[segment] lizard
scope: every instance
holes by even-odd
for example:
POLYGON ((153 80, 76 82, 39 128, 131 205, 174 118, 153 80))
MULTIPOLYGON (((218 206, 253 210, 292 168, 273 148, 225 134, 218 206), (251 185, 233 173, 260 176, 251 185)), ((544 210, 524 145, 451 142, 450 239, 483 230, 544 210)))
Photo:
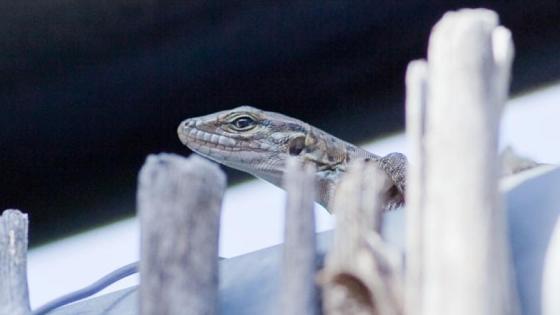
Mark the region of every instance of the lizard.
POLYGON ((307 163, 311 163, 315 166, 316 201, 332 214, 332 203, 337 183, 353 161, 362 160, 377 164, 390 181, 385 196, 385 209, 398 208, 404 204, 406 181, 407 158, 402 154, 395 152, 382 157, 367 151, 302 121, 279 113, 261 110, 250 106, 241 106, 236 108, 198 117, 188 118, 180 123, 177 130, 180 141, 190 149, 200 155, 221 164, 253 175, 282 188, 282 178, 287 159, 291 156, 297 156, 307 163))
MULTIPOLYGON (((198 154, 219 163, 254 175, 281 187, 283 174, 287 159, 291 156, 300 156, 305 162, 314 164, 316 171, 316 181, 318 188, 317 201, 332 213, 332 200, 336 184, 351 162, 358 159, 375 162, 388 176, 392 183, 387 190, 386 208, 396 208, 404 203, 407 158, 399 153, 392 153, 384 157, 376 155, 335 137, 302 121, 278 113, 265 111, 249 106, 242 106, 236 108, 204 116, 187 119, 181 122, 177 130, 180 141, 198 154)), ((127 276, 138 272, 139 262, 134 262, 118 269, 86 288, 71 293, 54 300, 33 311, 33 314, 44 314, 64 305, 91 295, 83 292, 97 292, 107 286, 127 276)))

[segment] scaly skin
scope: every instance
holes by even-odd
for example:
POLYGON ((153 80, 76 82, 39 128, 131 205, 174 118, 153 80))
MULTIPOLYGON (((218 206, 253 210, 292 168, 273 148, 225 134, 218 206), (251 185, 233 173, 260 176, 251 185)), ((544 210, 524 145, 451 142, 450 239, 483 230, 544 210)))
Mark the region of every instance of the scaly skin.
POLYGON ((337 138, 302 121, 277 113, 264 111, 248 106, 242 106, 237 108, 208 115, 184 120, 178 127, 178 135, 182 143, 198 154, 222 164, 248 173, 281 187, 286 160, 290 156, 297 156, 309 163, 313 163, 316 169, 317 201, 330 212, 332 211, 331 203, 336 185, 342 175, 352 161, 359 159, 378 163, 394 184, 387 191, 387 209, 403 205, 406 176, 406 158, 401 153, 392 153, 384 157, 378 156, 337 138))

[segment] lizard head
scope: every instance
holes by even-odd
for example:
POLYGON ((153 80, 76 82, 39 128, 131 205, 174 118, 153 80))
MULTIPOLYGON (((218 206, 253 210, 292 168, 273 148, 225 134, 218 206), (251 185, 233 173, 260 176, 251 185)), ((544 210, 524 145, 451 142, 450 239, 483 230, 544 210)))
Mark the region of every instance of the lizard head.
POLYGON ((306 161, 314 163, 318 172, 333 170, 337 167, 344 165, 346 155, 341 141, 299 120, 277 113, 264 111, 250 106, 242 106, 237 108, 204 116, 186 119, 178 126, 178 135, 182 143, 195 152, 217 162, 262 178, 276 185, 281 185, 283 173, 288 156, 298 156, 306 161))

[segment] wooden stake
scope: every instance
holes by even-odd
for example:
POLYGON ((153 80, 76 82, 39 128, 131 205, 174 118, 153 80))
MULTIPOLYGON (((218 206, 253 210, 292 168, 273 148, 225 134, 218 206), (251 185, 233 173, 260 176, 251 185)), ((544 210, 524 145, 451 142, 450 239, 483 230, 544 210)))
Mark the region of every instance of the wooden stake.
POLYGON ((287 194, 285 220, 285 232, 283 252, 281 301, 282 313, 286 315, 299 314, 317 314, 317 300, 315 284, 316 256, 315 224, 314 209, 314 170, 311 164, 303 164, 295 158, 291 158, 287 162, 286 172, 284 176, 284 185, 287 194))
POLYGON ((225 187, 225 175, 215 164, 194 155, 187 159, 176 155, 160 154, 148 158, 140 173, 137 198, 141 229, 140 287, 139 292, 140 314, 217 314, 218 288, 218 253, 219 225, 222 199, 225 187))
POLYGON ((498 189, 500 166, 497 152, 499 119, 509 83, 509 74, 513 53, 511 37, 507 29, 498 26, 498 17, 494 12, 482 9, 446 13, 433 29, 430 39, 428 53, 428 101, 426 114, 425 151, 424 225, 422 290, 424 297, 422 303, 422 314, 428 315, 451 314, 478 314, 482 315, 513 314, 517 313, 517 302, 511 275, 511 265, 505 223, 505 215, 498 189))
POLYGON ((30 313, 30 308, 28 291, 27 276, 28 216, 17 210, 4 210, 0 218, 0 314, 19 315, 25 315, 30 313))
POLYGON ((406 78, 406 132, 409 149, 409 164, 407 176, 406 205, 406 289, 406 314, 413 314, 421 310, 422 275, 423 235, 424 203, 423 205, 425 171, 424 150, 424 143, 427 90, 427 63, 421 59, 410 63, 407 69, 406 78))
POLYGON ((403 313, 402 282, 400 256, 381 239, 380 234, 382 204, 390 183, 384 172, 378 169, 374 163, 358 162, 352 165, 341 181, 336 190, 334 206, 336 218, 336 226, 333 246, 327 256, 325 268, 322 274, 321 279, 323 290, 323 310, 325 314, 382 314, 389 315, 403 313))

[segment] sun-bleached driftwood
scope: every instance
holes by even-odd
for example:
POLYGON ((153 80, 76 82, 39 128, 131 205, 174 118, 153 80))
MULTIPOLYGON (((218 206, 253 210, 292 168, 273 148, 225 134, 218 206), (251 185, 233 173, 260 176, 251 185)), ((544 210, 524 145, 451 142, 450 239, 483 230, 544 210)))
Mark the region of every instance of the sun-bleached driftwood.
POLYGON ((341 181, 336 190, 334 202, 334 212, 336 216, 336 226, 333 245, 326 258, 325 267, 321 274, 321 283, 323 290, 323 314, 383 314, 387 315, 402 314, 403 309, 402 282, 400 258, 380 237, 381 216, 383 197, 389 186, 389 182, 385 175, 372 163, 358 162, 352 165, 341 181))
POLYGON ((453 314, 517 314, 517 298, 512 283, 510 254, 506 239, 505 216, 498 187, 500 165, 497 151, 499 119, 504 101, 507 95, 513 51, 511 36, 508 30, 498 25, 498 17, 494 12, 482 9, 447 12, 432 30, 428 51, 428 74, 424 145, 424 155, 421 159, 425 170, 422 207, 420 211, 422 215, 422 285, 421 313, 426 315, 453 314))
POLYGON ((29 314, 30 309, 27 280, 27 258, 28 236, 28 216, 17 210, 10 209, 4 211, 0 217, 0 315, 20 315, 29 314))
POLYGON ((422 221, 424 177, 424 142, 426 105, 427 91, 427 63, 423 60, 419 60, 409 63, 406 74, 406 134, 408 142, 409 166, 407 174, 406 207, 406 253, 407 267, 405 273, 405 309, 407 314, 412 314, 420 309, 421 301, 420 296, 422 280, 422 266, 423 226, 422 221))
POLYGON ((559 300, 560 292, 560 217, 557 221, 547 252, 544 267, 543 279, 542 296, 542 315, 555 315, 560 314, 560 298, 559 300))
POLYGON ((298 314, 317 314, 317 301, 315 281, 316 260, 315 220, 314 211, 314 170, 312 164, 303 164, 297 158, 292 158, 287 161, 286 171, 283 180, 287 195, 285 213, 284 243, 283 254, 281 283, 281 314, 287 315, 298 314))
POLYGON ((225 187, 225 176, 218 166, 206 160, 194 155, 187 159, 176 155, 162 154, 149 156, 145 164, 140 171, 137 204, 141 227, 140 298, 140 314, 217 314, 219 224, 222 200, 225 187))

